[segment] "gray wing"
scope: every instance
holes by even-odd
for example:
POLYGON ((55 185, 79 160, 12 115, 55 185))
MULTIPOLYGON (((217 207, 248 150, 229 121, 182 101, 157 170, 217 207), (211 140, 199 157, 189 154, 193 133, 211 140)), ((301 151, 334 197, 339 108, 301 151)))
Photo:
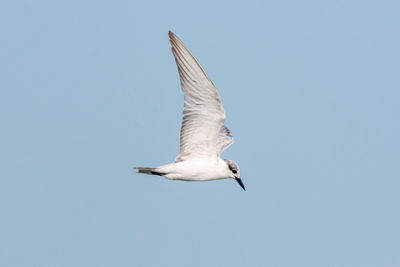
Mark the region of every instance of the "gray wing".
POLYGON ((183 117, 180 135, 180 152, 175 161, 180 161, 195 157, 206 157, 218 155, 217 144, 218 137, 225 120, 225 114, 221 99, 218 92, 200 64, 179 38, 171 32, 169 32, 170 41, 180 77, 181 87, 184 94, 184 106, 183 117))
POLYGON ((232 136, 231 132, 225 125, 221 128, 217 141, 217 145, 218 155, 221 155, 224 150, 232 144, 233 144, 234 140, 232 136))

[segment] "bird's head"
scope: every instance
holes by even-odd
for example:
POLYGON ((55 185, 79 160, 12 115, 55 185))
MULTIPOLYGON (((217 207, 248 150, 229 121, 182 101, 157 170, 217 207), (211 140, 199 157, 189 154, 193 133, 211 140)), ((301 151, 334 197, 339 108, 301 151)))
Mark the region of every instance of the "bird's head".
POLYGON ((233 178, 236 180, 243 189, 244 191, 245 189, 245 187, 240 177, 240 170, 238 166, 234 161, 226 159, 223 160, 226 162, 228 170, 228 177, 233 178))

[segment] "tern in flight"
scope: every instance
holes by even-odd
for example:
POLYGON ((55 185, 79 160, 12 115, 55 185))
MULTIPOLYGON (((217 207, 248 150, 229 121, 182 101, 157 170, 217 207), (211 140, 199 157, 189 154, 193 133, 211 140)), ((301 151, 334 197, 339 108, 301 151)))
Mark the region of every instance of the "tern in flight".
POLYGON ((173 180, 196 181, 205 181, 229 178, 234 178, 245 191, 245 187, 240 177, 240 171, 235 161, 220 158, 220 154, 233 143, 233 138, 230 131, 224 124, 226 116, 219 93, 201 65, 180 39, 173 33, 169 30, 169 36, 173 54, 178 68, 182 90, 184 94, 184 106, 183 117, 180 134, 180 152, 173 163, 156 167, 136 167, 139 173, 164 176, 169 179, 173 180))

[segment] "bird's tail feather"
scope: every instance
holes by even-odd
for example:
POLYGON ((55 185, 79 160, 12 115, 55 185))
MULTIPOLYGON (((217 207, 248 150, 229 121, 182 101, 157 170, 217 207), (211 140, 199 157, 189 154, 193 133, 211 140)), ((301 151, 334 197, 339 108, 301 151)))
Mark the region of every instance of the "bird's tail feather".
POLYGON ((147 167, 136 167, 134 168, 138 170, 138 173, 140 173, 152 175, 157 175, 162 176, 166 174, 158 171, 157 172, 157 168, 147 167))

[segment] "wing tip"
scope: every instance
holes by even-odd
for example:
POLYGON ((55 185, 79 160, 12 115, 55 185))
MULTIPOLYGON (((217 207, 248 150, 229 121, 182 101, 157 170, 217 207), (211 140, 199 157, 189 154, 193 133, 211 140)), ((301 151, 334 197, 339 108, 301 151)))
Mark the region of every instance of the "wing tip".
POLYGON ((168 32, 168 35, 170 39, 170 41, 179 40, 179 39, 170 29, 168 32))
MULTIPOLYGON (((168 32, 168 34, 170 43, 173 49, 184 48, 185 50, 189 50, 188 49, 181 40, 180 40, 178 36, 174 34, 170 29, 168 32)), ((190 54, 190 51, 189 52, 190 54)))

